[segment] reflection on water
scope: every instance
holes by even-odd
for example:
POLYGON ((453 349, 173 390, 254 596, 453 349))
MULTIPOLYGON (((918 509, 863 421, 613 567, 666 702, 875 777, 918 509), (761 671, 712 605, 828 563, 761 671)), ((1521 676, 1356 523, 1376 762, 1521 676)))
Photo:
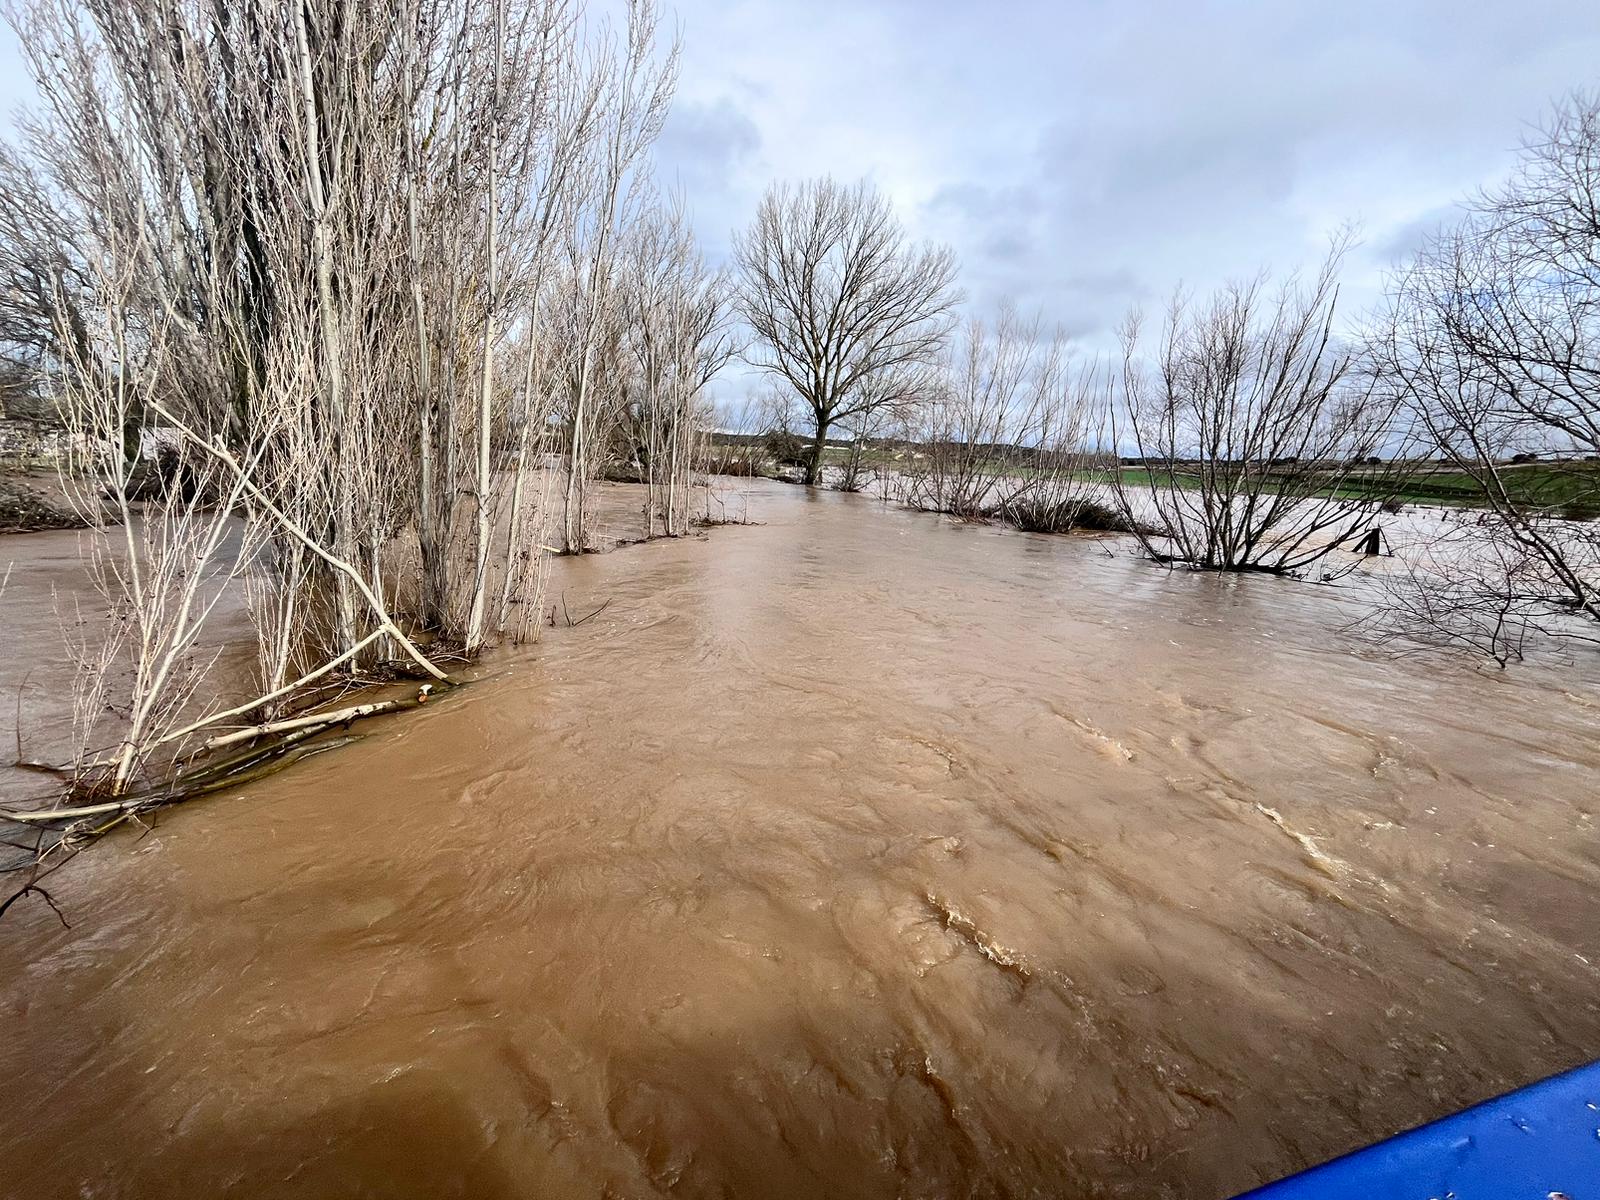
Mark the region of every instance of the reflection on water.
POLYGON ((257 786, 169 813, 149 836, 103 845, 56 878, 70 932, 41 905, 21 904, 0 925, 0 1068, 11 1114, 0 1126, 1 1194, 21 1196, 1049 1196, 1217 1198, 1592 1056, 1600 1047, 1599 679, 1591 668, 1480 674, 1437 661, 1389 662, 1338 632, 1356 606, 1349 589, 1160 571, 1108 543, 1021 535, 881 508, 868 500, 758 486, 749 527, 562 563, 552 587, 598 617, 496 667, 487 681, 257 786))

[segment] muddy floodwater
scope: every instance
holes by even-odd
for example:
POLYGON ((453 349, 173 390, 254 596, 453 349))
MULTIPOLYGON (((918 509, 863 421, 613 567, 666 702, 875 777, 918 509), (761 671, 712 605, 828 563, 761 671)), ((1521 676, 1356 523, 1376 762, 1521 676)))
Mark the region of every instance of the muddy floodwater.
POLYGON ((1214 1200, 1600 1054, 1600 672, 1584 661, 1481 672, 1434 657, 1394 660, 1341 629, 1361 609, 1360 589, 1171 572, 1141 563, 1123 542, 1028 536, 771 484, 749 490, 750 525, 558 564, 550 596, 596 618, 489 664, 482 681, 259 784, 163 814, 151 833, 101 843, 50 881, 71 929, 31 897, 0 920, 0 1193, 8 1197, 1110 1197, 1214 1200))

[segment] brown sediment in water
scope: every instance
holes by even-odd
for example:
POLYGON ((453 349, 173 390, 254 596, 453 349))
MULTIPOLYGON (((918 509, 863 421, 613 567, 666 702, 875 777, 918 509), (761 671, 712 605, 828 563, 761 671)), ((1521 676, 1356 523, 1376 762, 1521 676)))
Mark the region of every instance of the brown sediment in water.
POLYGON ((560 563, 552 588, 595 619, 499 662, 479 685, 258 785, 166 814, 150 835, 103 844, 51 881, 71 931, 42 904, 20 902, 0 925, 0 1160, 6 1196, 1048 1196, 1218 1198, 1592 1056, 1600 1041, 1600 839, 1595 830, 1600 720, 1593 666, 1480 674, 1438 661, 1381 659, 1344 634, 1349 590, 1161 571, 1093 543, 964 526, 851 498, 752 485, 752 527, 560 563))

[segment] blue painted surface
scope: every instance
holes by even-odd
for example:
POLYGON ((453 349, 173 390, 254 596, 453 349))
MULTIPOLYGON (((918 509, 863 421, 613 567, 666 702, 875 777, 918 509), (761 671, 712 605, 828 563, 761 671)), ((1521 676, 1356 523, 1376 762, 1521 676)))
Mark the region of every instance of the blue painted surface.
POLYGON ((1247 1194, 1237 1200, 1448 1200, 1600 1200, 1600 1061, 1532 1085, 1247 1194))

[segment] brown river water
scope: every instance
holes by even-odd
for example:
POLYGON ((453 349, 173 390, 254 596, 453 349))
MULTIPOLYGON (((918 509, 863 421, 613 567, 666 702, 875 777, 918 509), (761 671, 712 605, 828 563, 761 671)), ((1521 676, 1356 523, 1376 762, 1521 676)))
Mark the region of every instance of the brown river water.
MULTIPOLYGON (((883 508, 870 500, 758 484, 748 496, 755 524, 558 564, 550 596, 596 618, 492 663, 479 683, 251 787, 168 812, 147 836, 109 839, 50 880, 71 930, 31 897, 0 920, 0 1193, 7 1197, 1124 1197, 1214 1200, 1600 1054, 1600 671, 1586 663, 1480 672, 1440 658, 1387 658, 1342 629, 1360 609, 1359 588, 1171 572, 1141 563, 1123 542, 1026 535, 883 508)), ((57 555, 71 535, 40 535, 27 554, 57 555)))

